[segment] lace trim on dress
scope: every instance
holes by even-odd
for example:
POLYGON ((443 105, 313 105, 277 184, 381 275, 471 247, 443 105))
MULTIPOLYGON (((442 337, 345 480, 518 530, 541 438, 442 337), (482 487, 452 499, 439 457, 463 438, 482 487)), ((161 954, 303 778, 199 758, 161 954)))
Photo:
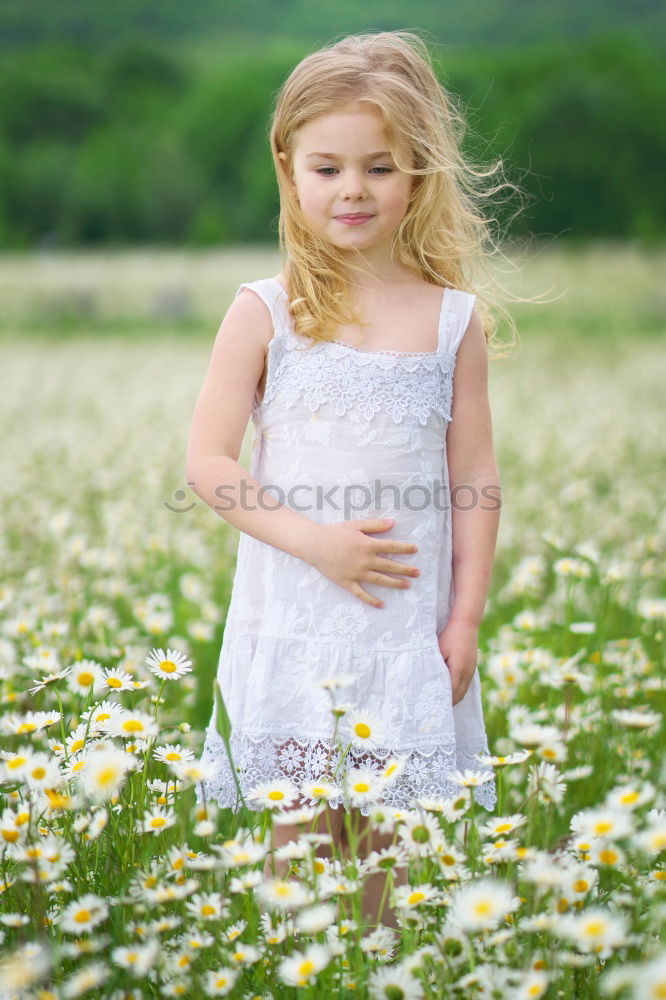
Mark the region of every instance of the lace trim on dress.
POLYGON ((269 293, 275 333, 269 345, 266 384, 262 400, 254 406, 259 412, 275 398, 281 398, 289 408, 302 399, 312 413, 329 404, 340 417, 356 405, 364 418, 370 420, 381 410, 386 411, 398 425, 408 413, 415 416, 421 425, 426 425, 430 414, 435 411, 448 423, 451 419, 455 354, 446 349, 453 319, 452 290, 444 289, 438 334, 438 350, 430 352, 368 351, 338 340, 318 342, 294 333, 285 290, 277 281, 268 278, 273 292, 269 293))
POLYGON ((279 396, 289 408, 301 399, 312 413, 325 404, 332 406, 336 415, 342 416, 355 406, 365 419, 371 419, 381 410, 387 412, 398 425, 408 413, 414 416, 425 426, 432 411, 440 414, 445 421, 451 420, 452 384, 455 356, 445 351, 405 354, 398 352, 368 352, 337 341, 320 343, 304 348, 299 337, 290 330, 282 329, 271 342, 267 383, 261 408, 279 396))
MULTIPOLYGON (((301 782, 326 778, 341 786, 340 770, 336 778, 333 774, 340 761, 340 751, 331 751, 329 744, 320 739, 302 739, 289 735, 283 743, 272 736, 235 736, 232 732, 230 744, 240 786, 249 808, 259 810, 263 807, 247 798, 249 792, 258 785, 276 780, 277 776, 287 779, 300 788, 301 782)), ((482 770, 479 761, 474 755, 456 750, 456 741, 454 735, 427 752, 413 748, 367 749, 350 747, 342 767, 382 767, 393 756, 409 756, 404 771, 395 781, 384 789, 381 800, 388 809, 414 809, 419 798, 449 798, 460 794, 460 785, 452 781, 450 776, 456 770, 482 770)), ((201 764, 214 763, 215 771, 212 777, 196 786, 197 803, 201 804, 204 798, 213 799, 223 808, 237 809, 240 802, 224 743, 212 727, 208 732, 201 760, 201 764)), ((487 810, 492 812, 497 801, 494 775, 491 780, 473 788, 474 798, 487 810)), ((328 801, 332 808, 350 808, 343 793, 328 801)), ((487 742, 481 736, 476 753, 488 753, 487 742)), ((366 817, 374 806, 367 804, 359 807, 362 814, 366 817)), ((303 796, 300 804, 316 805, 316 801, 303 796)))

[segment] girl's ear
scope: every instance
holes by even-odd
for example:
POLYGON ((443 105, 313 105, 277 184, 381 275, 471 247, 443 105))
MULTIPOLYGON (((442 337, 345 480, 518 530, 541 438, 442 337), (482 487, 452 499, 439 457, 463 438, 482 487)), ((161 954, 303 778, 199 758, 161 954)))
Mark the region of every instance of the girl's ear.
POLYGON ((280 160, 282 164, 284 174, 286 178, 293 187, 293 178, 289 170, 288 165, 287 154, 281 150, 277 155, 280 160))

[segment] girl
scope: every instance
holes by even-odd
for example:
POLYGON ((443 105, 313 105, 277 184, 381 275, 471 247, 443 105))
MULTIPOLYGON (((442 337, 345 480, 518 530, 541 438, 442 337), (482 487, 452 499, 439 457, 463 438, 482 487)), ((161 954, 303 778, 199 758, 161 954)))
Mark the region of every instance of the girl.
MULTIPOLYGON (((217 677, 232 726, 231 749, 243 795, 281 787, 287 804, 313 805, 325 779, 332 779, 324 818, 338 848, 346 847, 342 774, 366 765, 378 773, 397 757, 397 776, 383 787, 384 805, 407 810, 420 798, 459 795, 454 771, 481 768, 476 754, 488 752, 477 668, 478 631, 488 591, 499 517, 499 475, 493 447, 487 388, 487 333, 462 266, 482 260, 489 232, 474 198, 475 173, 460 153, 457 135, 462 121, 433 73, 425 43, 414 33, 397 31, 348 37, 308 56, 294 69, 278 94, 270 137, 280 196, 281 274, 242 284, 220 327, 191 425, 186 474, 196 493, 242 534, 217 677), (249 415, 256 427, 250 474, 237 462, 249 415), (348 706, 335 730, 331 695, 348 706)), ((215 765, 203 791, 224 806, 237 807, 237 790, 213 712, 201 760, 215 765)), ((370 849, 380 849, 393 839, 370 828, 368 800, 359 799, 361 815, 353 809, 370 849)), ((487 770, 474 794, 487 810, 495 803, 494 781, 487 770)), ((365 912, 373 914, 385 880, 378 874, 366 883, 365 912)), ((281 843, 298 838, 297 825, 280 826, 281 843)))

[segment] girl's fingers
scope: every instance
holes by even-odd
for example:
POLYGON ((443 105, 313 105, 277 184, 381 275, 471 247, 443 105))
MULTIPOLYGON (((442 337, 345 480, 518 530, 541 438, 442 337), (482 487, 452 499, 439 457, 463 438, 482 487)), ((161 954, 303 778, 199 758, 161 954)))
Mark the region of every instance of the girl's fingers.
POLYGON ((359 598, 364 602, 369 604, 374 607, 379 608, 383 608, 383 602, 369 594, 364 588, 357 584, 352 586, 351 591, 353 595, 359 598))

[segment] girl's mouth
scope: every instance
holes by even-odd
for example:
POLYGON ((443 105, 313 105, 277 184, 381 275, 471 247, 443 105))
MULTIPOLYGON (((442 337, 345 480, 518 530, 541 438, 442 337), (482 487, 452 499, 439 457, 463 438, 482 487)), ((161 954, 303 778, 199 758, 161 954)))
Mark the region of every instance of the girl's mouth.
POLYGON ((369 214, 356 214, 354 215, 343 215, 335 217, 337 221, 347 225, 359 225, 369 220, 374 217, 369 214))

